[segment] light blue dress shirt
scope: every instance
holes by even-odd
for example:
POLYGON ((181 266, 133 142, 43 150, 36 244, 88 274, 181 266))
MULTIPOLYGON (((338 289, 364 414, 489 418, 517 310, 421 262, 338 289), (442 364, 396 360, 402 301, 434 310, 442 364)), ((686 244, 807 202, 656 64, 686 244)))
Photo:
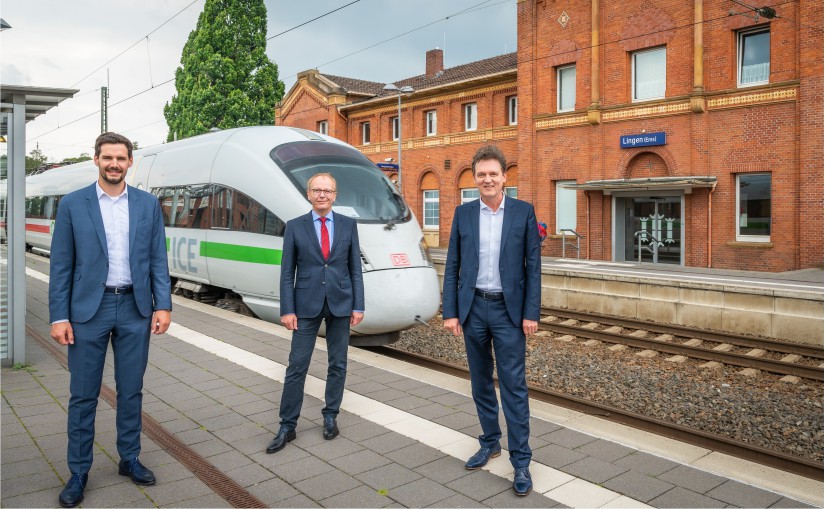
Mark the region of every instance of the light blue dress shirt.
POLYGON ((488 292, 502 292, 502 286, 499 267, 501 248, 501 243, 506 197, 502 194, 502 201, 499 207, 495 212, 480 199, 479 242, 479 267, 476 288, 488 292))
POLYGON ((129 225, 128 186, 124 186, 124 191, 116 197, 111 197, 103 191, 98 182, 96 186, 98 199, 106 236, 109 262, 109 268, 106 286, 126 286, 132 284, 129 260, 129 225))
MULTIPOLYGON (((330 212, 326 216, 327 219, 326 224, 329 236, 330 247, 330 251, 332 250, 334 233, 334 222, 333 213, 330 209, 330 212)), ((320 216, 314 209, 310 212, 312 213, 313 221, 317 238, 320 246, 321 240, 321 225, 320 216)))

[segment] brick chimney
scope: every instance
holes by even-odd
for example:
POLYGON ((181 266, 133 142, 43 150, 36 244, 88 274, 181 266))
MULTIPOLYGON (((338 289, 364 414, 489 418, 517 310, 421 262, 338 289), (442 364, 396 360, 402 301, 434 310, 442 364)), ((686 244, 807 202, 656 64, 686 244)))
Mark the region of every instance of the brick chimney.
POLYGON ((432 78, 439 72, 444 71, 443 58, 443 50, 436 48, 435 49, 427 51, 426 56, 426 73, 425 71, 426 78, 432 78))

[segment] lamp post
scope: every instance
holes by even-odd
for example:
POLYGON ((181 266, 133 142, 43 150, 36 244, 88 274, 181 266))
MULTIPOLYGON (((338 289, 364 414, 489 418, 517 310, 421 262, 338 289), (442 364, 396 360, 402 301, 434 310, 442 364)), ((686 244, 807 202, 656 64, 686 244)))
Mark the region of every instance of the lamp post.
POLYGON ((398 178, 397 180, 400 194, 403 196, 401 159, 402 143, 402 132, 401 109, 401 98, 402 94, 408 94, 413 92, 415 90, 410 86, 405 86, 399 89, 394 83, 389 83, 384 86, 384 90, 390 92, 396 92, 398 96, 398 159, 397 157, 398 165, 398 178))

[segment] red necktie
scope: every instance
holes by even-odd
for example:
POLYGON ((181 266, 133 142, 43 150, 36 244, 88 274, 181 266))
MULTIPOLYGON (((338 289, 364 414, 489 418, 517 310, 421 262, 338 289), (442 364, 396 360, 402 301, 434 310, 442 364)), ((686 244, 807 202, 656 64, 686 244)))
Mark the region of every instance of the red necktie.
POLYGON ((328 259, 330 251, 330 246, 329 233, 325 223, 326 223, 327 217, 320 217, 321 225, 321 249, 323 257, 326 261, 328 259))

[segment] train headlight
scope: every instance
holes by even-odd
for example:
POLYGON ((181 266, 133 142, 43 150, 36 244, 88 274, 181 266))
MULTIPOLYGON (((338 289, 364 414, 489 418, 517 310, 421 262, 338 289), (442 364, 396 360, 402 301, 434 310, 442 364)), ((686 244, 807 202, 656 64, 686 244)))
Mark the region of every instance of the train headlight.
POLYGON ((423 237, 420 241, 419 245, 424 262, 428 264, 429 267, 434 267, 434 264, 429 252, 429 249, 423 237))

